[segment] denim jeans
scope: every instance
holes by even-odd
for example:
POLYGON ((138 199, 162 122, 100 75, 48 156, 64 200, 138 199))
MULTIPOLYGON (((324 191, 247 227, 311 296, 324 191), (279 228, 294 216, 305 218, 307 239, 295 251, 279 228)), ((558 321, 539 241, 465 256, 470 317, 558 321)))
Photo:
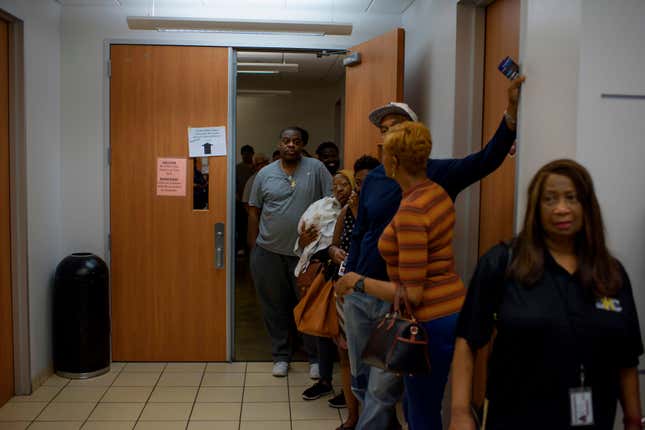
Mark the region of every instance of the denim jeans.
POLYGON ((365 294, 356 292, 346 296, 344 305, 346 332, 352 379, 352 390, 363 407, 356 430, 375 430, 380 429, 387 430, 396 419, 395 405, 401 397, 403 390, 403 382, 400 376, 365 365, 360 358, 374 326, 391 308, 391 304, 365 294))
POLYGON ((454 351, 455 335, 458 313, 423 323, 429 337, 429 352, 432 372, 426 376, 404 376, 406 418, 409 430, 442 430, 442 401, 454 351))

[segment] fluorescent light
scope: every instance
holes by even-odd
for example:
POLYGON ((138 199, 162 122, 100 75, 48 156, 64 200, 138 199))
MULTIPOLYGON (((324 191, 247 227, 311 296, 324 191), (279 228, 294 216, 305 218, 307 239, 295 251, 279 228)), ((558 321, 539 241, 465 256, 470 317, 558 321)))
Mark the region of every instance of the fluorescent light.
POLYGON ((265 63, 239 62, 237 64, 238 70, 250 69, 255 70, 274 70, 282 72, 299 72, 299 64, 293 63, 265 63))
POLYGON ((256 34, 275 34, 296 33, 300 35, 352 35, 353 24, 333 23, 329 22, 289 21, 230 20, 216 19, 165 17, 156 17, 128 16, 127 20, 129 29, 136 30, 181 31, 249 33, 256 34))
POLYGON ((257 95, 264 96, 285 95, 291 95, 293 91, 289 90, 260 90, 244 89, 240 89, 236 91, 240 95, 257 95))
POLYGON ((280 73, 279 71, 275 70, 239 70, 238 69, 237 74, 248 75, 276 75, 280 73))
POLYGON ((256 35, 276 35, 283 36, 286 34, 297 34, 300 36, 324 36, 324 33, 316 33, 294 32, 281 32, 247 31, 228 30, 200 29, 192 29, 170 28, 157 28, 154 30, 161 32, 168 32, 191 33, 220 33, 233 34, 256 35))

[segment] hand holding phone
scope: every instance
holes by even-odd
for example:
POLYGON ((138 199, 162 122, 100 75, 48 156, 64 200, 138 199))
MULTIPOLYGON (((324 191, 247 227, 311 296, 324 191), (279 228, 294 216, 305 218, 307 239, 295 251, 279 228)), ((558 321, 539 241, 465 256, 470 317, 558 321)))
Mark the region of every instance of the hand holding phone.
POLYGON ((510 80, 516 79, 519 75, 519 65, 509 56, 505 57, 499 65, 498 70, 503 74, 510 80))

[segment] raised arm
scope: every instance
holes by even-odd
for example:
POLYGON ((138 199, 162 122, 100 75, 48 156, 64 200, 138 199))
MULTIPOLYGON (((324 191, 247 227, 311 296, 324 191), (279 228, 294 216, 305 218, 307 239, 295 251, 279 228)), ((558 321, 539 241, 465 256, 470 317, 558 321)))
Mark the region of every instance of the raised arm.
POLYGON ((502 164, 516 139, 516 122, 520 87, 525 78, 522 76, 513 81, 509 87, 506 113, 493 137, 482 150, 461 159, 434 160, 429 166, 429 176, 446 190, 454 201, 459 192, 493 172, 502 164))
POLYGON ((368 230, 368 217, 366 209, 366 199, 370 190, 370 179, 368 175, 363 184, 359 198, 359 203, 357 215, 355 221, 354 228, 351 236, 350 249, 346 265, 346 272, 356 271, 357 266, 360 255, 361 245, 364 236, 368 230))

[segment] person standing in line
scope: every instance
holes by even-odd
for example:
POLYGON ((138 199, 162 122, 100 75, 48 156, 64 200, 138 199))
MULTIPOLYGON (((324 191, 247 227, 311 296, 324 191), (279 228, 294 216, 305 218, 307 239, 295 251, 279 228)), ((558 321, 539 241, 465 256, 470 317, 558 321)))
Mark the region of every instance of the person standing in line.
POLYGON ((472 393, 474 353, 491 340, 494 327, 497 331, 488 364, 486 428, 493 430, 520 429, 527 430, 568 430, 573 429, 610 430, 614 428, 617 403, 622 405, 624 430, 641 430, 638 366, 643 344, 633 293, 626 270, 607 248, 602 215, 589 172, 576 161, 563 159, 553 161, 542 167, 533 178, 528 189, 527 207, 521 232, 511 244, 496 245, 480 259, 469 287, 465 304, 459 317, 452 378, 451 430, 475 430, 470 408, 472 393))
MULTIPOLYGON (((301 127, 288 127, 281 131, 279 145, 281 159, 263 168, 256 176, 249 200, 249 218, 248 245, 251 252, 250 264, 252 276, 262 310, 264 322, 271 338, 274 376, 282 377, 287 375, 293 351, 289 337, 290 329, 294 324, 293 311, 298 295, 294 272, 298 259, 293 249, 298 237, 297 225, 303 213, 313 202, 332 194, 332 178, 325 166, 317 159, 301 156, 309 134, 301 127)), ((319 371, 315 340, 312 336, 304 336, 305 346, 310 360, 310 378, 319 378, 319 371)))
POLYGON ((340 167, 340 162, 339 151, 338 147, 335 143, 330 141, 327 141, 320 144, 316 149, 316 155, 319 160, 324 164, 332 175, 336 174, 340 167))
POLYGON ((245 184, 241 200, 244 205, 248 214, 248 203, 253 183, 258 172, 264 167, 269 164, 268 158, 262 153, 258 153, 253 156, 253 161, 254 173, 249 178, 245 184))
MULTIPOLYGON (((344 307, 347 340, 352 378, 352 390, 363 406, 356 430, 388 430, 399 426, 395 412, 395 406, 403 393, 403 384, 400 376, 367 366, 360 360, 373 326, 390 310, 390 304, 376 297, 359 292, 346 295, 344 307)), ((385 228, 391 221, 397 211, 402 198, 401 189, 397 182, 387 176, 382 165, 370 172, 363 184, 359 201, 359 209, 345 272, 355 272, 360 275, 384 281, 389 280, 385 262, 379 253, 377 244, 385 228)), ((520 87, 525 77, 520 77, 512 82, 507 91, 508 97, 507 107, 496 133, 483 150, 462 159, 428 159, 427 164, 427 177, 444 188, 453 201, 461 191, 496 170, 507 156, 516 138, 516 122, 520 87)), ((417 115, 406 104, 393 102, 374 110, 368 118, 385 135, 390 128, 405 121, 417 121, 417 115)))
POLYGON ((244 145, 241 150, 242 161, 236 165, 236 210, 235 214, 236 222, 236 250, 241 254, 245 253, 246 247, 247 217, 246 210, 242 202, 242 198, 244 187, 249 178, 253 175, 254 171, 253 159, 254 153, 253 147, 249 145, 244 145))

